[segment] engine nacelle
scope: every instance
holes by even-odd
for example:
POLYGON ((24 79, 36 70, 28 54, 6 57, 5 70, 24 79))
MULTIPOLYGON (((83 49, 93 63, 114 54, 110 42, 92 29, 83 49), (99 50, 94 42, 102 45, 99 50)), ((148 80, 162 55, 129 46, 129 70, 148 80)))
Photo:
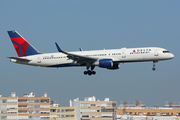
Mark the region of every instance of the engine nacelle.
POLYGON ((105 68, 109 68, 113 67, 113 63, 112 59, 103 59, 99 60, 99 67, 105 68))
POLYGON ((119 69, 120 65, 119 63, 117 63, 113 64, 113 67, 109 68, 106 69, 114 70, 119 69))

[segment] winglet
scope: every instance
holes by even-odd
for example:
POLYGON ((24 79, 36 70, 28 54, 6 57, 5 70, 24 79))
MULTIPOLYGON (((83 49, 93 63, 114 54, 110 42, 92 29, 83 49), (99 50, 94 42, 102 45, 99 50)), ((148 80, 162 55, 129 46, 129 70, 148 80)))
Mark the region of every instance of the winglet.
POLYGON ((55 43, 57 48, 59 52, 64 52, 62 50, 56 42, 55 43))
POLYGON ((83 49, 81 48, 78 49, 81 51, 83 51, 83 49))

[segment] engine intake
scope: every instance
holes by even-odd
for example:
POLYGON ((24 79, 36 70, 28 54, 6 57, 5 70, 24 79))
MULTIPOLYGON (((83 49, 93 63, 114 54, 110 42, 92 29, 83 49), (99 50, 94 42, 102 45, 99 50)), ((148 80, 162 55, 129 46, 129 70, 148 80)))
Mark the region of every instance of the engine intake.
POLYGON ((113 63, 113 60, 111 59, 102 59, 100 60, 94 64, 94 65, 98 66, 102 68, 106 68, 112 70, 119 69, 120 65, 119 63, 113 63))
POLYGON ((99 67, 105 68, 109 68, 113 67, 113 63, 112 59, 103 59, 99 60, 99 67))

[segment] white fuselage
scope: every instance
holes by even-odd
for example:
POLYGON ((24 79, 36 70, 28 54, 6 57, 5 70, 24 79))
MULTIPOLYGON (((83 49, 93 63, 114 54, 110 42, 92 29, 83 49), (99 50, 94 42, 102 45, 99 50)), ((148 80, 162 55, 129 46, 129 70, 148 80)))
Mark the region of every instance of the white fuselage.
MULTIPOLYGON (((104 59, 112 59, 113 63, 117 63, 134 62, 153 61, 157 61, 166 60, 174 58, 174 54, 170 53, 165 49, 157 47, 145 47, 143 48, 123 48, 119 49, 101 50, 85 51, 67 52, 69 53, 84 56, 90 57, 97 58, 97 60, 104 59)), ((11 62, 35 66, 46 67, 59 67, 78 66, 86 66, 86 64, 80 65, 75 62, 77 61, 72 61, 74 60, 68 58, 66 54, 60 53, 44 53, 40 54, 23 57, 20 58, 25 58, 31 61, 26 62, 28 61, 24 61, 11 59, 11 62)), ((95 62, 94 65, 96 65, 95 62)))

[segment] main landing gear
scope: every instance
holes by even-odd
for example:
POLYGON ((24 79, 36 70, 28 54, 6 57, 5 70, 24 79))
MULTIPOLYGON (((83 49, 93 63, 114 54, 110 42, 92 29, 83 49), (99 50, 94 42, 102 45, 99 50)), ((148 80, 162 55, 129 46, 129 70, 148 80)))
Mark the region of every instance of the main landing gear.
POLYGON ((155 71, 157 69, 155 67, 157 62, 159 61, 153 61, 153 66, 152 70, 155 71))
POLYGON ((87 71, 84 71, 84 75, 88 75, 87 74, 90 76, 91 75, 95 75, 96 73, 96 72, 92 70, 96 67, 94 66, 92 66, 88 65, 87 67, 86 65, 87 71), (87 70, 90 68, 91 66, 91 70, 87 70))
POLYGON ((95 71, 87 70, 89 71, 84 71, 84 75, 88 75, 86 74, 91 75, 95 75, 97 73, 95 71))

